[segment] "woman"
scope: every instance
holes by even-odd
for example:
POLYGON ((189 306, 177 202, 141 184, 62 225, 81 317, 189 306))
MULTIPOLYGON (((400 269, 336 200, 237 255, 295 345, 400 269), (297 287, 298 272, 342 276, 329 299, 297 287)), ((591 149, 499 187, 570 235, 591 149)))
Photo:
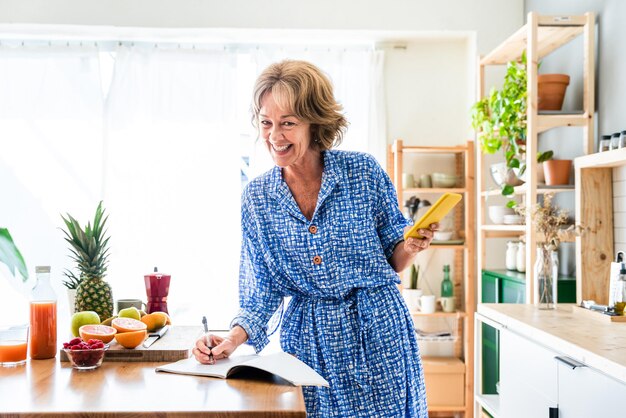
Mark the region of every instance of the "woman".
POLYGON ((308 387, 303 388, 308 415, 324 417, 427 417, 422 367, 411 318, 397 288, 399 272, 412 263, 416 253, 429 247, 436 225, 420 232, 424 238, 403 240, 403 231, 409 224, 399 211, 395 191, 387 175, 372 157, 361 153, 330 150, 340 143, 347 124, 333 95, 331 83, 317 67, 303 61, 284 61, 267 67, 256 82, 253 101, 253 120, 276 165, 273 169, 250 182, 242 195, 242 226, 243 236, 240 273, 240 312, 233 320, 229 334, 223 338, 212 335, 198 340, 192 353, 200 363, 210 363, 228 356, 242 343, 247 342, 258 352, 268 343, 268 327, 271 317, 281 320, 283 297, 292 296, 281 322, 281 344, 284 351, 293 354, 320 373, 330 384, 330 388, 308 387))

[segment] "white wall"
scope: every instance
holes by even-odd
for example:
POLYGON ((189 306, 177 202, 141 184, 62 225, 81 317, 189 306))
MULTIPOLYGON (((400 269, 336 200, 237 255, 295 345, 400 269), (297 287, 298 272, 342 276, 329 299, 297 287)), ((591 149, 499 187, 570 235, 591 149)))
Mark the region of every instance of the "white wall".
POLYGON ((479 51, 486 51, 492 48, 520 25, 523 19, 524 0, 386 0, 324 0, 291 2, 283 0, 231 0, 227 1, 209 0, 202 1, 187 0, 0 0, 0 23, 27 23, 124 26, 166 28, 241 28, 375 30, 397 31, 408 30, 431 31, 478 31, 479 51))

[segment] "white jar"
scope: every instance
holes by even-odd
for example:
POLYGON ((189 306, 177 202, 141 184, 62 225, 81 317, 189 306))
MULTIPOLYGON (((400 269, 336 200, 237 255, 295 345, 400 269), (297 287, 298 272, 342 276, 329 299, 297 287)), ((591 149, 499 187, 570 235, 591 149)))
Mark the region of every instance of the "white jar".
POLYGON ((518 241, 508 241, 507 246, 505 259, 506 269, 509 270, 517 270, 517 261, 518 241))
POLYGON ((525 272, 526 263, 525 244, 524 242, 520 241, 519 243, 518 241, 518 246, 516 258, 516 267, 518 272, 525 272))

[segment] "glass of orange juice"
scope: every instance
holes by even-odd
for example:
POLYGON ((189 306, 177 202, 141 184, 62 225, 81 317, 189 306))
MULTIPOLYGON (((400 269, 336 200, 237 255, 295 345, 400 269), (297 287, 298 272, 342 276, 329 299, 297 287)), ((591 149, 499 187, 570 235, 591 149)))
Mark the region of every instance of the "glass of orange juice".
POLYGON ((27 352, 29 328, 29 325, 18 325, 7 328, 0 328, 0 367, 13 367, 25 364, 27 357, 27 352))

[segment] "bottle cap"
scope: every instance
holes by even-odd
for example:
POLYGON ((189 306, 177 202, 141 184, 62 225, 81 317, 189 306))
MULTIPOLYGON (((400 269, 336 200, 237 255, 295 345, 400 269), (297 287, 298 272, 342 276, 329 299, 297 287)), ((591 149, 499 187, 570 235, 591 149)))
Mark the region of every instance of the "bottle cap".
POLYGON ((36 266, 35 269, 36 273, 50 273, 51 269, 51 267, 49 266, 36 266))
POLYGON ((449 272, 450 270, 450 266, 448 265, 444 265, 443 267, 443 271, 445 272, 449 272))

